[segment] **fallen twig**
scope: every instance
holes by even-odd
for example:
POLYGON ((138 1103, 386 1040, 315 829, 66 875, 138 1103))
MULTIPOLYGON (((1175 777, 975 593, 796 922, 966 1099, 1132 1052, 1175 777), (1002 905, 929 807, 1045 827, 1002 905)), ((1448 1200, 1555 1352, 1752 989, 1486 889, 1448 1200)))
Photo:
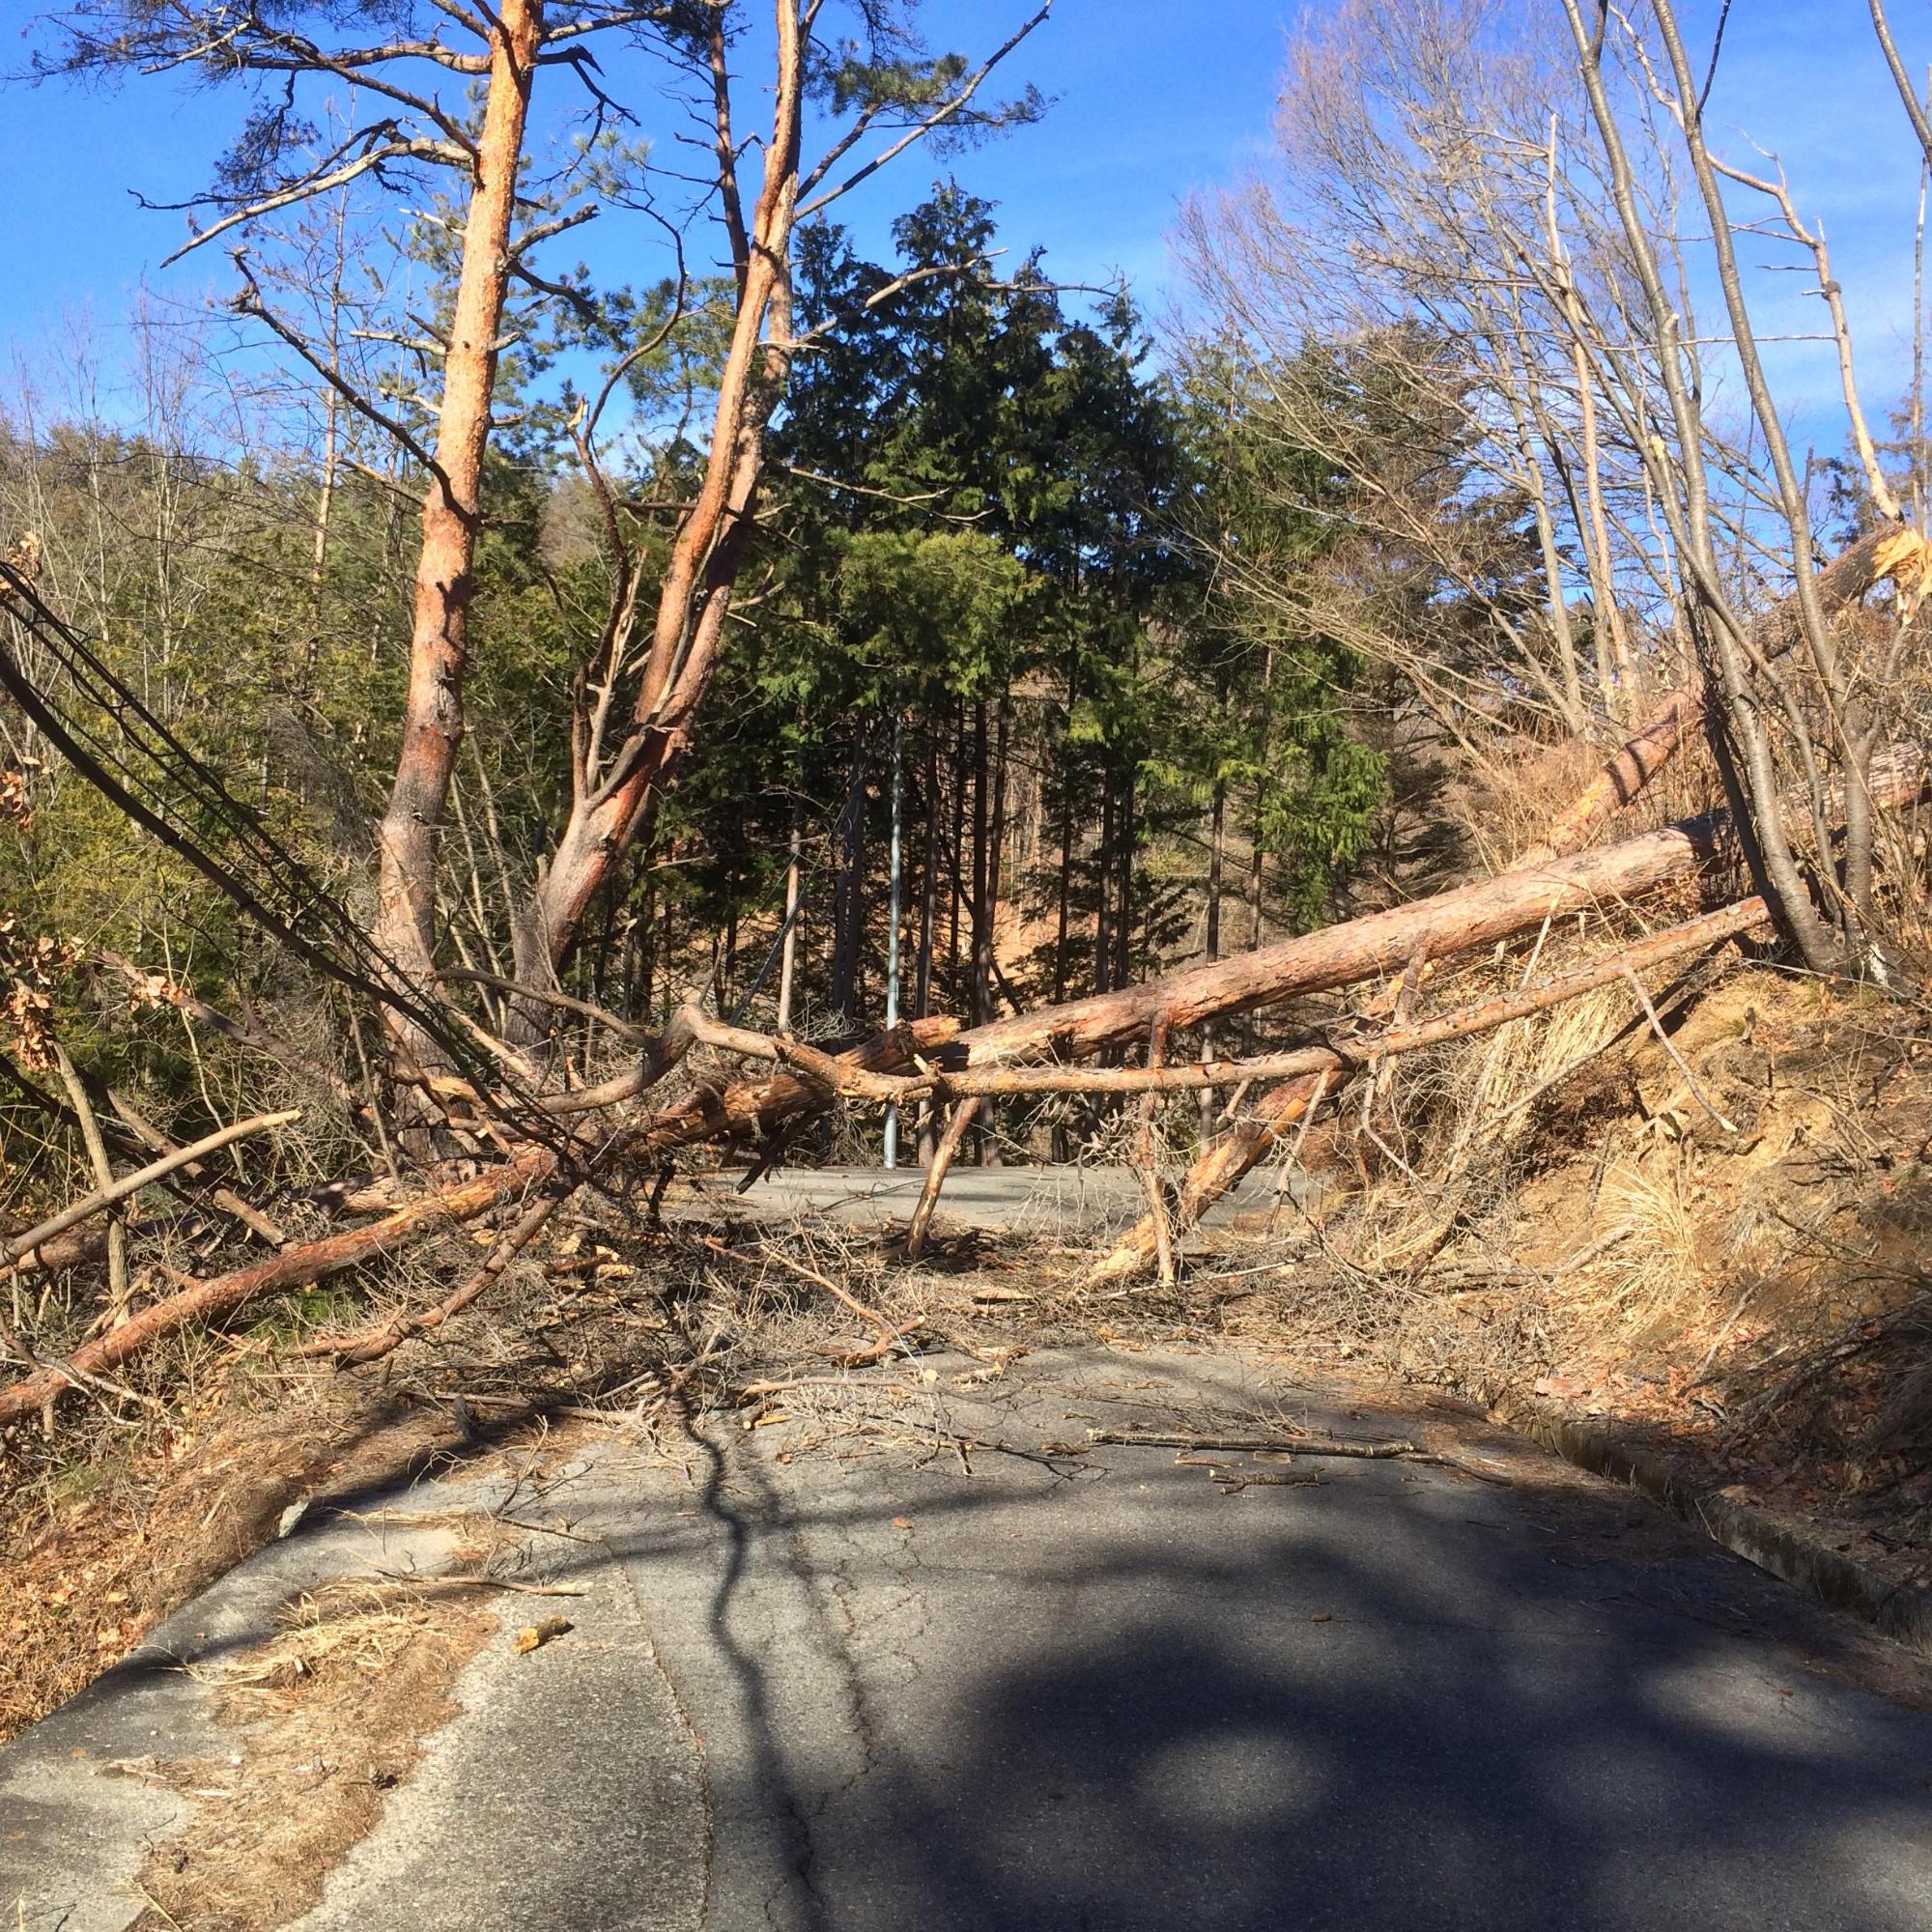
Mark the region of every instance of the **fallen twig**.
POLYGON ((1266 1436, 1236 1437, 1203 1436, 1165 1432, 1111 1431, 1089 1429, 1086 1440, 1096 1445, 1165 1447, 1193 1452, 1248 1452, 1266 1451, 1366 1460, 1408 1459, 1440 1463, 1443 1459, 1406 1438, 1362 1442, 1318 1441, 1303 1437, 1266 1436))
POLYGON ((379 1579, 384 1582, 406 1584, 412 1588, 467 1587, 489 1588, 518 1594, 551 1597, 584 1597, 591 1594, 590 1586, 580 1583, 532 1584, 519 1582, 486 1574, 469 1575, 414 1575, 378 1570, 367 1572, 364 1580, 379 1579))
POLYGON ((731 1248, 717 1237, 699 1236, 698 1245, 743 1265, 755 1268, 761 1261, 772 1263, 822 1288, 854 1314, 877 1326, 886 1339, 896 1340, 900 1331, 886 1316, 868 1307, 823 1273, 780 1253, 761 1246, 755 1258, 731 1248))

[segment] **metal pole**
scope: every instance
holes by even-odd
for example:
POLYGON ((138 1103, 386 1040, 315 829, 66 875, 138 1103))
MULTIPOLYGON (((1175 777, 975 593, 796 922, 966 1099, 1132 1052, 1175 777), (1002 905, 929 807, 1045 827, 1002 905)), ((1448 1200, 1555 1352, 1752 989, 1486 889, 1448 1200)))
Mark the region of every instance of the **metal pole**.
MULTIPOLYGON (((889 919, 885 1025, 889 1031, 897 1024, 899 1006, 900 942, 902 873, 901 804, 902 800, 902 711, 895 706, 892 753, 889 919)), ((884 1167, 890 1170, 896 1166, 899 1121, 896 1103, 888 1103, 884 1133, 884 1167)))

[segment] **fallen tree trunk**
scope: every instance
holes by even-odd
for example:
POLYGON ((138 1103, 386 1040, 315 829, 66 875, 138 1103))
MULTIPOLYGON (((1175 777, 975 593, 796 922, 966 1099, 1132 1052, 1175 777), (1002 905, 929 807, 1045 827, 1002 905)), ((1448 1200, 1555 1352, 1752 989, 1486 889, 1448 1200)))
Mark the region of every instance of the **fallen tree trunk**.
MULTIPOLYGON (((1770 916, 1763 898, 1755 896, 1666 930, 1534 986, 1340 1049, 1309 1049, 1306 1069, 1263 1095, 1254 1113, 1236 1125, 1190 1168, 1179 1191, 1173 1219, 1184 1228, 1194 1223, 1261 1161, 1284 1135, 1322 1100, 1338 1093, 1358 1070, 1407 1052, 1485 1033, 1685 954, 1702 950, 1766 923, 1770 916)), ((1151 1215, 1143 1217, 1089 1274, 1091 1284, 1116 1280, 1139 1271, 1157 1257, 1160 1230, 1151 1215)))
MULTIPOLYGON (((930 1069, 949 1081, 979 1069, 1037 1060, 1075 1061, 1140 1040, 1163 1013, 1172 1031, 1338 987, 1407 966, 1419 955, 1435 959, 1486 945, 1569 914, 1617 906, 1694 874, 1721 851, 1730 834, 1730 814, 1719 810, 1605 846, 1507 873, 1223 960, 1193 967, 1132 986, 955 1033, 949 1038, 929 1020, 879 1037, 836 1057, 841 1065, 883 1074, 930 1069)), ((628 1150, 637 1157, 658 1156, 705 1140, 764 1133, 826 1105, 826 1081, 782 1073, 705 1091, 627 1129, 628 1150)), ((1873 765, 1872 791, 1876 802, 1896 803, 1918 795, 1925 783, 1927 753, 1915 744, 1895 747, 1873 765)))
POLYGON ((547 1150, 531 1147, 469 1182, 410 1205, 366 1227, 289 1248, 258 1264, 202 1282, 136 1312, 119 1327, 76 1349, 71 1356, 0 1390, 0 1429, 41 1412, 87 1378, 110 1373, 154 1343, 191 1325, 222 1319, 270 1294, 302 1287, 406 1247, 435 1230, 475 1217, 522 1187, 547 1179, 556 1161, 547 1150))
MULTIPOLYGON (((1511 870, 1541 864, 1578 851, 1609 817, 1632 801, 1650 783, 1703 717, 1707 692, 1701 676, 1666 694, 1581 793, 1551 824, 1545 841, 1514 862, 1511 870)), ((1819 604, 1828 618, 1854 606, 1882 580, 1896 577, 1915 602, 1927 564, 1926 544, 1914 529, 1886 524, 1847 548, 1815 577, 1819 604)), ((1794 600, 1789 599, 1762 616, 1751 626, 1752 645, 1767 662, 1785 655, 1803 636, 1794 600)))

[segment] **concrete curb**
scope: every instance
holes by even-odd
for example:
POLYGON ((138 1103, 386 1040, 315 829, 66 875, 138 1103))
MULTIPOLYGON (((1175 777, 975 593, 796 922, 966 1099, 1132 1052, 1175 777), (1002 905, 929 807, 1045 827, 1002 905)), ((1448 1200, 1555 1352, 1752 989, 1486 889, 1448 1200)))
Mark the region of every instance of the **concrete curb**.
POLYGON ((1534 1398, 1511 1395, 1493 1408, 1495 1417, 1580 1468, 1637 1490, 1727 1549, 1833 1606, 1852 1612, 1918 1653, 1932 1658, 1932 1598, 1906 1591, 1860 1562, 1755 1508, 1688 1479, 1653 1454, 1631 1446, 1598 1422, 1576 1417, 1534 1398))

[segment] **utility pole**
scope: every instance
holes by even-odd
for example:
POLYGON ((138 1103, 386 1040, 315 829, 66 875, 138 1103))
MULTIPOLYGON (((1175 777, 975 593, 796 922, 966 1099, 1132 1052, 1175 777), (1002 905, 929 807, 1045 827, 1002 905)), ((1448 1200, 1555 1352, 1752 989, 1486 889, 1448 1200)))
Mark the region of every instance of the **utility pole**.
MULTIPOLYGON (((903 708, 895 700, 890 785, 891 804, 889 918, 885 1024, 889 1033, 898 1023, 899 1011, 900 942, 902 885, 902 762, 903 708)), ((884 1132, 884 1167, 890 1170, 896 1167, 899 1120, 896 1103, 888 1103, 884 1132)))

